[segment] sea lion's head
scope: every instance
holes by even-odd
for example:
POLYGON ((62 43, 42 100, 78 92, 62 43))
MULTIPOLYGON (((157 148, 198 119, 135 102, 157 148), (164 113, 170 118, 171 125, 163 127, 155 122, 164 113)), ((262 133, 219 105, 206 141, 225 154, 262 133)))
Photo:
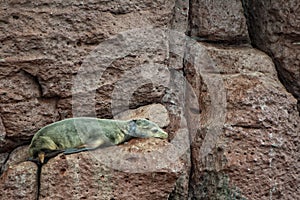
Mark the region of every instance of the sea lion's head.
POLYGON ((29 147, 29 153, 32 158, 39 158, 39 160, 42 164, 44 161, 44 155, 47 153, 58 149, 58 147, 55 143, 50 137, 46 136, 40 136, 38 137, 33 139, 29 147))
POLYGON ((148 138, 153 137, 165 139, 168 138, 168 133, 167 133, 163 130, 156 124, 146 119, 135 119, 130 121, 131 127, 130 135, 141 138, 148 138))

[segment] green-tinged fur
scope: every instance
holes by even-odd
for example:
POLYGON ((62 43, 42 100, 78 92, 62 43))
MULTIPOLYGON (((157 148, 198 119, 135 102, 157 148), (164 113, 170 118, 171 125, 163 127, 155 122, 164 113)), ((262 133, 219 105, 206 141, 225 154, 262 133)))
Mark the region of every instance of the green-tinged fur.
POLYGON ((39 157, 41 163, 45 162, 38 156, 43 155, 50 155, 55 152, 78 152, 84 150, 94 149, 100 147, 110 146, 119 144, 129 140, 134 137, 147 138, 152 137, 167 138, 168 134, 162 130, 159 126, 149 120, 143 119, 130 120, 126 121, 118 120, 100 119, 94 118, 83 117, 79 118, 71 118, 56 122, 46 126, 41 129, 34 135, 29 148, 29 153, 32 158, 35 159, 39 157))

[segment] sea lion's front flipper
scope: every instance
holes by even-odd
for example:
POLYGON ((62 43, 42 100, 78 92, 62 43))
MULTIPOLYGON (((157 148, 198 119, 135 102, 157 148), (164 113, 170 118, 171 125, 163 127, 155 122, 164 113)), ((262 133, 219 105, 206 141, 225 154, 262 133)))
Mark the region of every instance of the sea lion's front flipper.
POLYGON ((55 150, 53 151, 47 152, 46 155, 47 158, 51 158, 57 156, 59 154, 64 152, 64 150, 55 150))
POLYGON ((70 149, 66 149, 63 153, 66 155, 77 153, 85 151, 93 150, 89 148, 68 148, 70 149))
MULTIPOLYGON (((102 138, 98 138, 100 139, 97 139, 91 142, 89 142, 86 144, 80 146, 76 148, 70 148, 65 150, 64 153, 65 155, 77 153, 81 152, 86 151, 94 150, 101 146, 101 147, 103 146, 104 148, 105 144, 105 142, 102 138)), ((110 145, 109 145, 107 146, 112 146, 110 145)))

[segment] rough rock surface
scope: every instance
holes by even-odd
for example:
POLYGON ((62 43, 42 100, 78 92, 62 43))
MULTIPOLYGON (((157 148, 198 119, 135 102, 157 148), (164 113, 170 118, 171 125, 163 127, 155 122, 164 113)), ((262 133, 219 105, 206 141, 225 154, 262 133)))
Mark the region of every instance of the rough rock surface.
POLYGON ((207 74, 205 70, 197 74, 188 74, 194 70, 192 65, 187 65, 186 71, 188 79, 192 82, 202 81, 201 87, 195 89, 200 90, 199 100, 203 110, 210 114, 201 116, 201 123, 192 145, 192 163, 193 169, 191 179, 191 195, 196 199, 226 199, 230 198, 253 199, 295 199, 300 196, 297 184, 300 180, 296 177, 299 173, 298 162, 299 157, 298 152, 299 147, 297 143, 299 139, 300 121, 296 111, 296 101, 284 88, 276 78, 275 68, 270 59, 259 51, 248 48, 232 48, 216 47, 209 45, 203 45, 211 59, 212 63, 219 69, 219 75, 212 71, 207 74), (217 79, 221 81, 224 86, 215 88, 209 86, 209 80, 217 79), (211 118, 217 118, 222 114, 225 124, 219 124, 211 118), (214 103, 214 99, 222 99, 224 108, 214 103), (225 92, 223 96, 219 96, 223 89, 225 92), (216 93, 213 89, 218 89, 216 93))
POLYGON ((1 198, 6 199, 36 199, 38 188, 36 175, 37 167, 34 163, 30 162, 23 162, 13 166, 12 166, 6 171, 2 174, 0 178, 0 182, 1 198))
POLYGON ((12 168, 14 166, 26 161, 28 158, 28 146, 22 146, 13 150, 9 155, 5 163, 2 167, 0 171, 1 172, 5 172, 8 168, 12 168))
POLYGON ((170 147, 170 144, 159 139, 153 139, 146 140, 133 140, 124 145, 106 148, 93 151, 70 155, 66 156, 62 155, 56 157, 43 166, 41 180, 41 195, 40 199, 59 199, 63 198, 74 199, 78 198, 97 199, 146 199, 166 199, 175 186, 176 181, 183 166, 180 161, 176 161, 169 163, 163 159, 167 159, 164 148, 170 147))
POLYGON ((134 110, 130 110, 126 111, 114 116, 116 119, 120 119, 125 120, 139 118, 145 118, 157 124, 161 127, 166 127, 168 126, 170 122, 168 114, 168 112, 165 107, 161 104, 150 104, 152 105, 144 106, 134 110))
POLYGON ((46 3, 26 2, 21 3, 13 1, 1 3, 2 14, 1 18, 1 30, 0 37, 2 42, 1 47, 1 58, 3 61, 2 66, 11 68, 12 71, 23 69, 25 70, 37 79, 42 91, 42 95, 47 97, 60 96, 65 97, 71 95, 72 77, 90 50, 94 49, 99 43, 113 35, 129 29, 144 28, 150 26, 159 26, 168 25, 172 15, 174 1, 138 1, 124 1, 117 3, 104 2, 99 4, 94 2, 86 4, 79 1, 74 2, 70 1, 54 1, 46 3))
POLYGON ((298 109, 300 113, 300 34, 300 30, 299 23, 300 25, 299 10, 300 2, 293 0, 279 0, 274 2, 257 0, 251 1, 245 0, 244 3, 248 20, 249 28, 249 32, 252 44, 256 47, 269 54, 274 59, 279 76, 280 79, 285 86, 298 100, 298 109))
POLYGON ((249 41, 249 38, 247 30, 246 19, 244 15, 241 1, 231 0, 222 1, 204 0, 190 0, 190 32, 191 36, 197 40, 204 41, 204 40, 213 41, 224 41, 232 43, 235 42, 245 42, 249 41))

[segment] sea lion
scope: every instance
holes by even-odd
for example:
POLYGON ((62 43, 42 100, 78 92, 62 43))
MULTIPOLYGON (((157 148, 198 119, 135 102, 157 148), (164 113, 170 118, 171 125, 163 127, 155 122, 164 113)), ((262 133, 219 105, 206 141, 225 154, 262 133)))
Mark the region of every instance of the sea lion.
POLYGON ((129 140, 134 137, 143 138, 155 137, 164 139, 168 137, 168 134, 157 125, 149 120, 143 119, 136 119, 124 121, 122 120, 98 119, 98 118, 81 117, 79 118, 71 118, 56 122, 48 125, 39 130, 34 136, 29 147, 29 155, 31 156, 30 160, 37 160, 40 164, 44 164, 45 157, 49 158, 61 153, 69 154, 83 151, 97 149, 95 148, 110 146, 120 144, 129 140))

